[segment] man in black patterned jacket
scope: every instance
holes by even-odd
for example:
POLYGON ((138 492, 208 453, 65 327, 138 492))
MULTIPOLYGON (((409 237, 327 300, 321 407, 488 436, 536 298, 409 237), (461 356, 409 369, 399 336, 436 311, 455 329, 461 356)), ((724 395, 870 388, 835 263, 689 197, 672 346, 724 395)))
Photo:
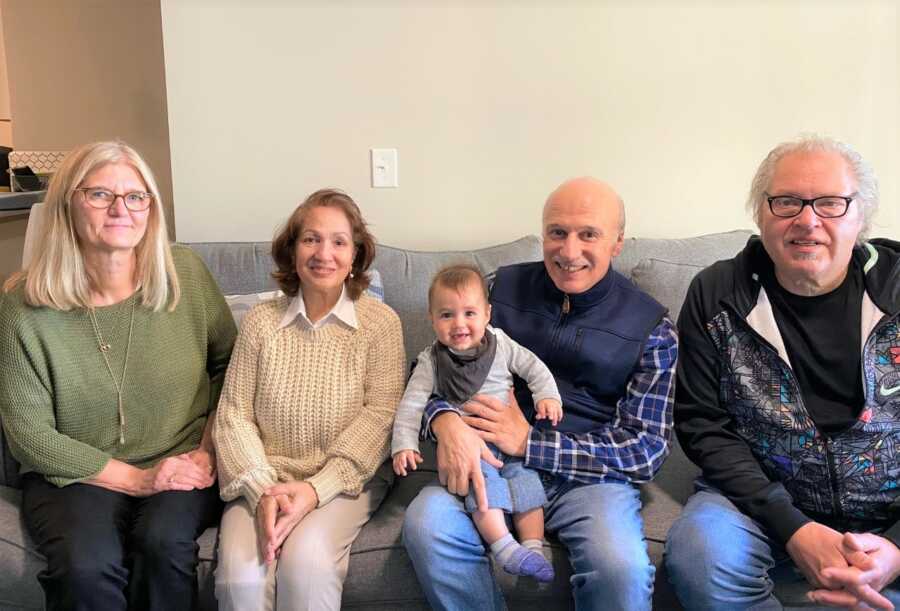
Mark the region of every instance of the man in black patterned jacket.
POLYGON ((681 340, 676 389, 675 421, 678 437, 688 456, 703 469, 695 492, 669 533, 666 555, 667 567, 680 600, 687 609, 781 609, 773 593, 773 581, 804 577, 810 583, 809 600, 832 606, 891 609, 900 599, 896 581, 900 571, 900 356, 900 244, 885 240, 864 241, 878 201, 877 181, 868 165, 848 145, 826 138, 806 137, 776 147, 762 163, 752 184, 749 205, 760 231, 734 259, 719 262, 699 274, 692 284, 678 322, 681 340))

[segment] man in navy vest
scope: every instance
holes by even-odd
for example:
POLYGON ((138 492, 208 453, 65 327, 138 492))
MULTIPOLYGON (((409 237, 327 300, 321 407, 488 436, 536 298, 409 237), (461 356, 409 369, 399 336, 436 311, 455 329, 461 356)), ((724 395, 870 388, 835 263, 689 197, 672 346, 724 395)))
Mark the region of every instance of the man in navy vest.
POLYGON ((502 609, 504 599, 495 584, 483 543, 465 511, 463 499, 472 485, 481 508, 487 508, 479 459, 488 459, 486 440, 539 472, 547 494, 546 527, 567 549, 573 572, 571 582, 576 609, 650 609, 654 572, 643 537, 637 484, 651 480, 669 451, 677 336, 664 308, 609 266, 623 247, 624 205, 611 186, 590 177, 569 180, 550 195, 543 210, 543 261, 499 268, 491 288, 492 324, 535 353, 552 370, 563 400, 564 418, 555 428, 545 420, 536 421, 527 387, 517 388, 508 405, 491 398, 478 396, 460 414, 438 399, 426 407, 425 428, 438 442, 438 465, 441 483, 425 487, 407 510, 403 538, 428 601, 434 609, 502 609))
POLYGON ((773 594, 773 583, 791 582, 779 594, 805 593, 812 601, 840 607, 892 609, 900 600, 896 579, 900 571, 900 313, 900 244, 886 240, 864 240, 878 203, 877 181, 869 165, 845 143, 810 135, 774 148, 759 167, 747 202, 760 231, 734 259, 719 262, 701 272, 693 282, 678 321, 683 346, 679 364, 675 414, 676 430, 686 454, 703 469, 703 478, 667 537, 666 563, 678 596, 687 609, 781 609, 782 603, 773 594))

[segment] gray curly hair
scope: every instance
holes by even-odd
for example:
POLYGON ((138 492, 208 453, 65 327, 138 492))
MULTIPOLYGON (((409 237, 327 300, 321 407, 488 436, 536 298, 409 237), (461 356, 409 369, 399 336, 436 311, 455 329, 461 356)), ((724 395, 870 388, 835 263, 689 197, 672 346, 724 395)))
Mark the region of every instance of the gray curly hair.
POLYGON ((746 206, 758 227, 760 223, 766 194, 778 162, 787 155, 799 152, 830 152, 839 154, 846 160, 857 182, 857 194, 853 200, 859 204, 862 214, 862 227, 857 240, 862 241, 867 237, 879 203, 879 193, 878 182, 873 169, 860 154, 847 144, 833 138, 811 134, 804 134, 795 140, 782 143, 772 149, 760 165, 752 182, 746 206))

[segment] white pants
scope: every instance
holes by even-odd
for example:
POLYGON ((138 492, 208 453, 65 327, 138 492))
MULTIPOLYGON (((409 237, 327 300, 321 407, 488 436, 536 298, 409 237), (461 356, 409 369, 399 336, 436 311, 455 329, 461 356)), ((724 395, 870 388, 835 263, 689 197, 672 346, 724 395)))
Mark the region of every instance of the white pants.
POLYGON ((267 567, 261 559, 255 517, 245 499, 237 499, 226 506, 221 523, 218 551, 218 564, 215 575, 215 591, 221 611, 267 611, 340 610, 342 589, 347 572, 351 544, 382 501, 388 489, 388 482, 377 473, 366 485, 358 498, 340 495, 323 507, 315 509, 304 517, 283 543, 280 558, 267 567))

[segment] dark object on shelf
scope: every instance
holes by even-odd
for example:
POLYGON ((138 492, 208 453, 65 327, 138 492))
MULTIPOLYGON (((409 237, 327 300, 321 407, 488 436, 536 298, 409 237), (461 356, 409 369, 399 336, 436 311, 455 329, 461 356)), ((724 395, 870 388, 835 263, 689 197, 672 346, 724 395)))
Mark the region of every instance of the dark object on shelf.
POLYGON ((9 162, 8 156, 12 149, 4 146, 0 146, 0 187, 10 187, 9 162))
POLYGON ((16 184, 16 191, 38 191, 44 189, 43 180, 28 166, 11 169, 11 178, 16 184))

